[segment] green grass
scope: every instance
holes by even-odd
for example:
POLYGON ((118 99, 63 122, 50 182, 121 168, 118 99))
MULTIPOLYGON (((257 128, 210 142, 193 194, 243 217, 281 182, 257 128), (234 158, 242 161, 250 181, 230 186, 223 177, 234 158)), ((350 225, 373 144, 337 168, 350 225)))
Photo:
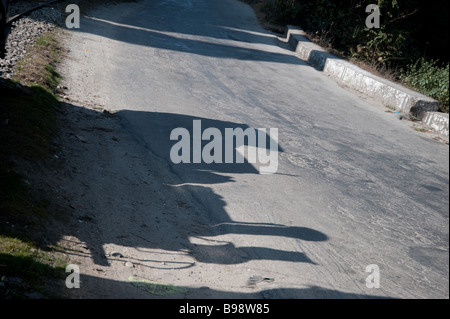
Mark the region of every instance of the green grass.
POLYGON ((55 280, 60 282, 64 282, 66 261, 50 252, 44 251, 36 247, 32 242, 4 235, 0 235, 0 284, 0 298, 15 299, 22 299, 27 298, 27 294, 32 293, 38 293, 43 298, 58 298, 59 296, 55 288, 62 285, 55 284, 55 280))
POLYGON ((49 277, 47 276, 60 277, 65 271, 66 263, 63 259, 54 256, 38 248, 31 242, 21 239, 0 235, 0 265, 9 265, 9 267, 4 267, 0 271, 3 276, 17 276, 34 281, 39 282, 41 277, 49 277))

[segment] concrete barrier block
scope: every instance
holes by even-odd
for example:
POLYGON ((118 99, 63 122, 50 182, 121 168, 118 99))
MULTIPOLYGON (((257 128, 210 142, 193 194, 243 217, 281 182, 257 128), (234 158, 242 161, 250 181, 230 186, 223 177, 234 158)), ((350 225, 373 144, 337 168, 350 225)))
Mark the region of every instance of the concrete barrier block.
POLYGON ((449 135, 449 114, 442 113, 436 112, 427 112, 423 120, 423 123, 429 126, 436 132, 440 134, 444 135, 448 137, 449 135))

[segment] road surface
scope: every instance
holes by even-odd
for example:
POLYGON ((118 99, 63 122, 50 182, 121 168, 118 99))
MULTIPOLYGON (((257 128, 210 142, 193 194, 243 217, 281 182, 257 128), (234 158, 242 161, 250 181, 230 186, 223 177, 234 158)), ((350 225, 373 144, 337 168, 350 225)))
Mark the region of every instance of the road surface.
POLYGON ((81 288, 73 292, 74 296, 106 298, 124 297, 251 298, 449 298, 449 240, 449 147, 415 130, 382 107, 341 87, 297 57, 273 34, 261 27, 250 6, 235 0, 144 0, 133 4, 121 4, 93 12, 81 20, 81 29, 72 31, 67 41, 70 52, 61 67, 71 99, 67 112, 78 120, 66 127, 66 160, 72 174, 59 177, 80 226, 64 239, 72 248, 82 276, 81 288), (193 137, 195 120, 200 120, 202 131, 213 127, 225 135, 226 129, 278 129, 278 162, 276 174, 260 174, 262 162, 226 163, 174 163, 169 154, 177 141, 169 139, 174 128, 184 128, 193 137), (134 286, 135 278, 158 283, 161 294, 134 286), (115 115, 110 117, 100 113, 104 107, 115 115))

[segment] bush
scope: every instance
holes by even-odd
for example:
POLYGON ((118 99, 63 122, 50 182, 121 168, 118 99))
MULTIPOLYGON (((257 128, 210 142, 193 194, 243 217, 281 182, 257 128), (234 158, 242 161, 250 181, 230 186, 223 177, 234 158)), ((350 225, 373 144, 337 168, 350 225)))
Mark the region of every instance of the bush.
POLYGON ((440 102, 441 111, 448 113, 449 111, 449 63, 444 67, 440 67, 436 61, 431 60, 431 61, 421 58, 416 62, 408 66, 402 74, 401 77, 404 83, 423 94, 430 96, 440 102))
POLYGON ((269 19, 273 22, 280 24, 289 24, 296 20, 299 13, 299 5, 297 0, 275 0, 271 1, 265 1, 265 12, 269 19))

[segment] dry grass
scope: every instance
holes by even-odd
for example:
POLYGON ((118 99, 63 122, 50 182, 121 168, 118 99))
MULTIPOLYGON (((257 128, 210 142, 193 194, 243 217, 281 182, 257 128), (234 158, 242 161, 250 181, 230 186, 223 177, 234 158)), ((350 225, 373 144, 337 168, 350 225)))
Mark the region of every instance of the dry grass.
POLYGON ((26 57, 16 65, 13 79, 21 83, 26 84, 34 83, 45 87, 50 90, 54 90, 58 83, 60 76, 55 70, 57 64, 60 60, 63 50, 58 39, 59 33, 55 32, 51 32, 45 34, 38 38, 33 46, 28 49, 28 53, 26 57))

